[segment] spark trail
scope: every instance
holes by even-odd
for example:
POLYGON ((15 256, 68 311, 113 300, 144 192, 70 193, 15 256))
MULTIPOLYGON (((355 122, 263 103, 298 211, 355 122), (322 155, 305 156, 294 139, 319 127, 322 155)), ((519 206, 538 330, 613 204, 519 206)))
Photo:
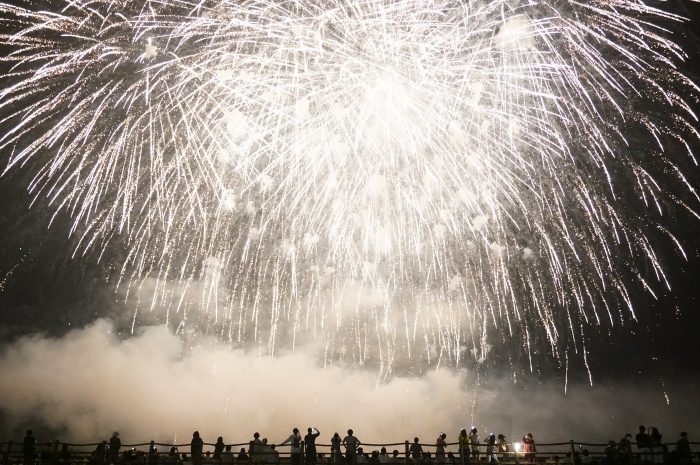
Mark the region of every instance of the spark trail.
POLYGON ((197 319, 229 341, 267 353, 311 340, 317 342, 326 363, 350 359, 354 364, 377 363, 385 375, 401 363, 461 366, 468 357, 484 362, 494 342, 515 341, 530 355, 534 343, 558 357, 563 348, 581 350, 583 326, 625 323, 635 318, 631 289, 655 290, 668 284, 654 243, 660 236, 682 245, 660 221, 668 203, 698 218, 693 176, 697 121, 692 109, 698 88, 674 66, 685 57, 670 33, 684 19, 636 0, 461 0, 202 1, 75 1, 1 5, 3 59, 7 67, 0 94, 3 133, 0 143, 10 170, 25 164, 34 172, 31 193, 72 216, 77 252, 105 253, 114 242, 127 245, 120 284, 133 292, 150 286, 152 307, 167 307, 167 323, 183 331, 197 319))

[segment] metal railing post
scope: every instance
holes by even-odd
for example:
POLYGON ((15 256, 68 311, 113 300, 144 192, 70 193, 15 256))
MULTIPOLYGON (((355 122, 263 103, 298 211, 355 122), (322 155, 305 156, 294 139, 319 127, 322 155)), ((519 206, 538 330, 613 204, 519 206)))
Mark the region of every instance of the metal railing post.
POLYGON ((407 439, 405 442, 405 463, 406 465, 410 465, 409 459, 410 461, 409 452, 409 442, 407 439))
POLYGON ((149 465, 153 465, 155 462, 155 441, 151 440, 149 446, 148 459, 148 463, 149 465))
POLYGON ((576 465, 576 454, 574 442, 573 440, 570 440, 571 459, 571 463, 572 465, 576 465))

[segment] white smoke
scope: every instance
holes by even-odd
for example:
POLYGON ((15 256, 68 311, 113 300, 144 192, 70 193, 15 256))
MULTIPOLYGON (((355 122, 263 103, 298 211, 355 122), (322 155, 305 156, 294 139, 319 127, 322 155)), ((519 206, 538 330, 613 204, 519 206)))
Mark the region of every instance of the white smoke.
POLYGON ((375 372, 330 367, 321 369, 305 351, 270 358, 239 351, 212 339, 190 348, 162 326, 142 328, 136 336, 119 339, 110 321, 100 320, 85 328, 73 331, 61 337, 26 336, 5 347, 0 354, 0 409, 7 423, 15 428, 35 427, 36 418, 62 435, 61 440, 90 441, 109 437, 112 431, 120 431, 124 443, 154 440, 164 442, 187 442, 196 428, 209 443, 221 434, 227 442, 247 442, 256 430, 274 443, 286 438, 293 427, 317 426, 323 434, 318 442, 326 444, 334 432, 352 428, 365 443, 402 442, 417 435, 425 442, 432 443, 441 431, 447 431, 448 442, 455 441, 459 428, 477 424, 482 432, 502 432, 513 441, 530 430, 540 442, 576 440, 604 441, 619 438, 640 424, 655 424, 673 441, 680 430, 698 431, 697 386, 667 384, 671 401, 667 406, 663 393, 650 381, 644 385, 607 387, 569 384, 566 395, 561 384, 555 381, 532 388, 514 384, 512 380, 484 377, 476 390, 465 389, 468 372, 445 369, 431 371, 419 378, 398 377, 379 383, 375 372))

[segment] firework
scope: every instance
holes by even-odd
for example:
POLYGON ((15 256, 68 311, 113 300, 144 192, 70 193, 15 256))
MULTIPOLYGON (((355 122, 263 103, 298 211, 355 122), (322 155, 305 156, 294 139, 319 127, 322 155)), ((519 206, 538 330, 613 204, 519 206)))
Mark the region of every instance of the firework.
POLYGON ((459 365, 469 356, 485 361, 493 339, 514 339, 530 353, 533 341, 547 341, 550 352, 581 345, 582 326, 592 323, 619 324, 635 319, 630 287, 653 290, 666 280, 652 239, 667 201, 695 215, 698 198, 682 167, 695 161, 691 148, 698 135, 690 98, 698 89, 673 66, 685 57, 668 32, 683 19, 638 1, 484 0, 221 1, 194 3, 174 1, 82 1, 2 6, 4 60, 8 67, 0 94, 4 130, 0 144, 7 156, 7 169, 26 164, 35 174, 29 189, 72 217, 77 251, 102 253, 116 242, 128 246, 119 284, 131 290, 149 287, 152 305, 167 307, 167 321, 181 330, 198 314, 227 340, 271 352, 310 339, 320 343, 326 362, 346 358, 360 364, 372 359, 389 368, 403 360, 459 365), (666 153, 669 143, 686 150, 666 153))

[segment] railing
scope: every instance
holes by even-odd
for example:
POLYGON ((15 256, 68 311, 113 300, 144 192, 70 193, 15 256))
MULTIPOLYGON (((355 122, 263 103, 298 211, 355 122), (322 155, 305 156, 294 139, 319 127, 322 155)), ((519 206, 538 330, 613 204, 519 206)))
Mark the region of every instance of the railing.
POLYGON ((220 455, 215 456, 215 443, 204 443, 202 457, 191 457, 190 444, 171 444, 152 442, 122 445, 117 454, 112 454, 107 442, 80 444, 54 442, 36 445, 34 454, 27 457, 23 452, 22 442, 12 441, 0 443, 0 465, 232 465, 290 463, 297 465, 331 465, 344 463, 378 465, 477 465, 493 463, 523 465, 530 463, 549 465, 589 465, 683 464, 700 463, 700 453, 693 451, 698 442, 690 442, 691 453, 678 455, 675 443, 660 444, 650 449, 639 450, 633 442, 625 449, 616 443, 586 443, 571 440, 567 442, 536 444, 536 452, 524 452, 518 442, 503 444, 507 450, 501 450, 497 444, 492 450, 484 443, 460 456, 458 443, 447 443, 443 454, 436 455, 436 445, 431 443, 419 443, 423 452, 412 458, 409 441, 398 443, 362 443, 354 456, 331 450, 331 444, 315 444, 316 457, 307 456, 306 445, 301 441, 298 454, 292 454, 290 444, 282 446, 264 445, 257 451, 251 454, 253 442, 227 444, 228 448, 220 455))

